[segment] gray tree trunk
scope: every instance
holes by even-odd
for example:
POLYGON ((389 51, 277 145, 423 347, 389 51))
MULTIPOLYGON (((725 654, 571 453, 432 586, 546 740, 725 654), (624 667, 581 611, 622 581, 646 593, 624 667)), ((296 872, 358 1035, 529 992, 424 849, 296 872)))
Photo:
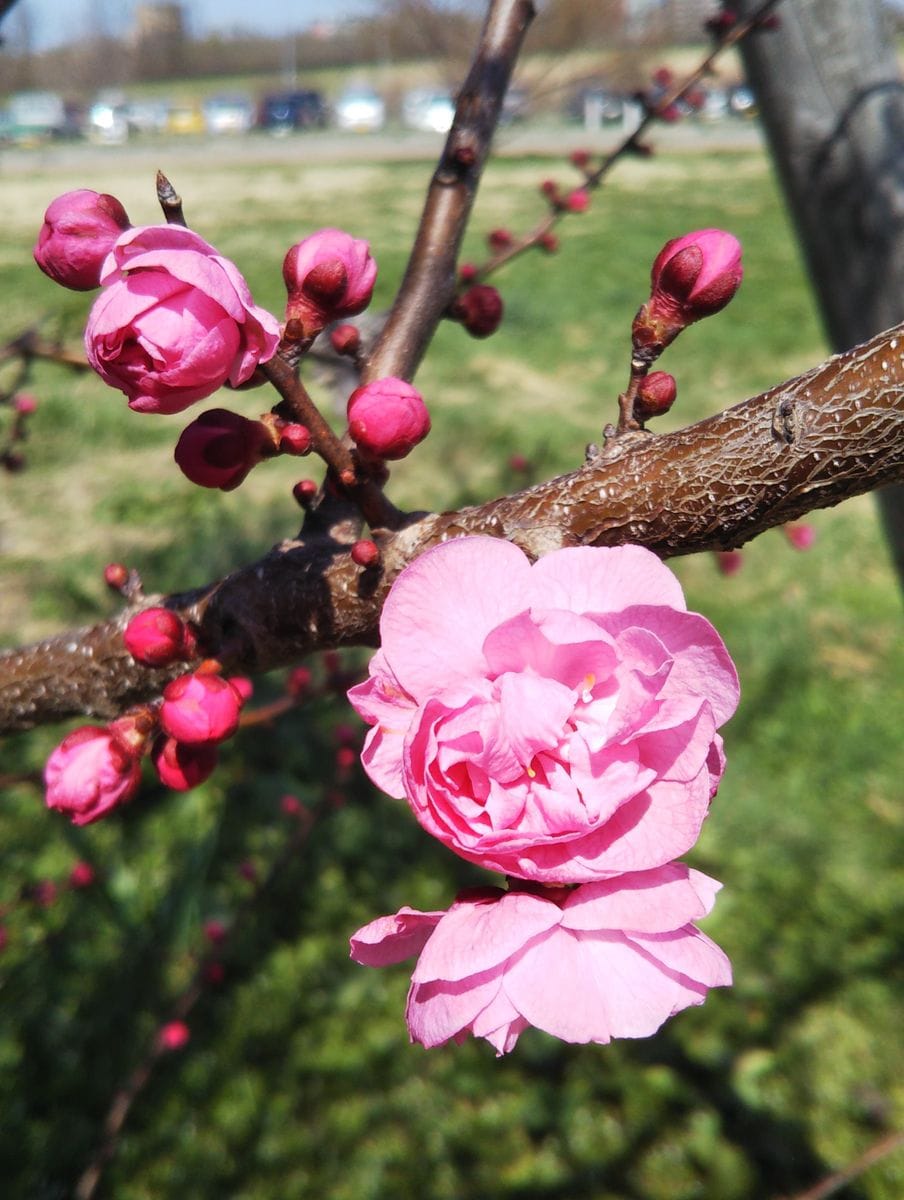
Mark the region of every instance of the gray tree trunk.
MULTIPOLYGON (((757 94, 767 137, 796 228, 833 349, 844 350, 904 320, 904 92, 891 25, 878 0, 788 0, 775 10, 782 21, 779 30, 756 32, 742 42, 742 52, 751 85, 757 94)), ((904 585, 904 487, 897 485, 880 490, 877 496, 899 578, 904 585)), ((740 7, 746 14, 757 5, 746 0, 740 7)))

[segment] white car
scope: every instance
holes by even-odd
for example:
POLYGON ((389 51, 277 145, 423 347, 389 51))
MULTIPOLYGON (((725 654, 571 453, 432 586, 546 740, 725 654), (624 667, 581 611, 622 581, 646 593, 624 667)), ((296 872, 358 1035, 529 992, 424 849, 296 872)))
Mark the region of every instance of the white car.
POLYGON ((415 89, 404 96, 402 107, 402 121, 409 128, 426 132, 447 133, 452 125, 455 112, 455 106, 448 92, 426 89, 415 89))
POLYGON ((361 132, 374 132, 380 130, 385 122, 385 102, 375 91, 363 88, 349 89, 339 97, 334 106, 336 124, 340 129, 361 132))

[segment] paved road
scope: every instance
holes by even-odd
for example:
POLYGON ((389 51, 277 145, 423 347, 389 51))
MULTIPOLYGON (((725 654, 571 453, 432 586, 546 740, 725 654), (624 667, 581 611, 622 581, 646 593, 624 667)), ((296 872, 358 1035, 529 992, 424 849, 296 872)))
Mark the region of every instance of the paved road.
MULTIPOLYGON (((332 162, 424 160, 436 157, 444 144, 442 135, 405 131, 358 134, 327 131, 277 137, 260 133, 234 137, 179 137, 136 140, 121 146, 100 146, 85 142, 7 148, 0 152, 0 174, 10 176, 45 169, 83 167, 115 158, 120 166, 125 160, 143 168, 186 159, 210 161, 211 165, 232 162, 328 163, 332 162)), ((602 153, 615 147, 623 135, 616 131, 587 132, 579 126, 526 125, 502 128, 497 136, 495 152, 505 157, 544 156, 561 159, 578 147, 602 153)), ((709 124, 691 123, 654 127, 648 140, 660 149, 680 151, 754 149, 763 144, 760 128, 756 121, 726 120, 709 124)))

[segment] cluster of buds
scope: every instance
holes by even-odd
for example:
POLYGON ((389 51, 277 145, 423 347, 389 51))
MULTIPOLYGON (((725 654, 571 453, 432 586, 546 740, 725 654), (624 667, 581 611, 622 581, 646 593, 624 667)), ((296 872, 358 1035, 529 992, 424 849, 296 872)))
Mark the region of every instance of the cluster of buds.
POLYGON ((229 491, 239 486, 255 465, 278 454, 307 455, 313 446, 310 429, 300 423, 288 421, 272 414, 266 414, 259 420, 252 420, 229 410, 219 408, 204 412, 184 429, 175 447, 174 458, 184 475, 192 482, 200 486, 229 491))
POLYGON ((449 318, 460 323, 471 336, 478 338, 488 337, 497 330, 502 320, 504 309, 502 298, 495 287, 484 284, 473 284, 453 300, 448 311, 449 318))

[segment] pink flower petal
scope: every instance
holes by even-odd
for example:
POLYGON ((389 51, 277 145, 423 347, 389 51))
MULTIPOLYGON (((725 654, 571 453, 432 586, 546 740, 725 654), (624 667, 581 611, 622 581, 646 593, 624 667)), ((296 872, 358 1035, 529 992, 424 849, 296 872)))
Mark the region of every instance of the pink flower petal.
POLYGON ((435 547, 419 556, 396 581, 385 604, 380 625, 385 655, 402 687, 420 701, 485 672, 482 644, 490 630, 525 607, 523 598, 531 570, 527 557, 511 543, 483 537, 458 539, 435 547))
POLYGON ((673 573, 650 551, 638 546, 623 546, 616 548, 571 547, 541 558, 534 566, 531 578, 531 605, 588 614, 617 612, 632 605, 662 605, 682 612, 686 607, 681 587, 673 573))
POLYGON ((654 870, 623 874, 604 881, 585 884, 572 893, 564 905, 562 927, 577 931, 616 930, 659 933, 672 931, 706 915, 712 905, 712 897, 721 885, 679 863, 670 863, 654 870))
POLYGON ((392 965, 420 953, 444 914, 443 912, 421 912, 405 906, 394 915, 379 918, 358 930, 350 939, 350 955, 359 964, 371 966, 392 965))

